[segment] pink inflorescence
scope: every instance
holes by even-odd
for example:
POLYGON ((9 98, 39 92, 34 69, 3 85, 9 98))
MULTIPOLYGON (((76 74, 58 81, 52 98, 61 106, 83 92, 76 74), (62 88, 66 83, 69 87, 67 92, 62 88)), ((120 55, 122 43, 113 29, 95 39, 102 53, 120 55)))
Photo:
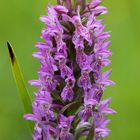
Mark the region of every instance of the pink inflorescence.
MULTIPOLYGON (((32 106, 33 110, 33 114, 26 114, 25 119, 35 121, 35 124, 33 138, 35 140, 76 140, 75 132, 81 127, 88 123, 91 128, 93 123, 94 125, 93 134, 94 132, 94 140, 105 137, 109 134, 110 130, 105 126, 108 124, 107 115, 116 113, 113 109, 108 108, 111 98, 101 101, 102 96, 105 90, 106 86, 114 85, 113 81, 107 79, 112 71, 102 72, 102 67, 107 66, 111 63, 107 58, 113 54, 108 49, 110 43, 109 39, 110 37, 109 33, 104 31, 105 27, 102 20, 95 18, 98 16, 107 13, 107 8, 100 6, 101 0, 90 0, 89 4, 81 0, 74 3, 70 0, 64 0, 57 5, 48 7, 48 16, 41 17, 41 21, 45 23, 46 27, 42 31, 41 38, 45 41, 42 43, 37 43, 36 47, 39 51, 32 55, 40 60, 41 66, 38 73, 39 77, 38 80, 30 80, 30 84, 38 87, 38 91, 35 95, 35 99, 32 106)), ((79 134, 86 138, 89 133, 89 129, 79 134)))

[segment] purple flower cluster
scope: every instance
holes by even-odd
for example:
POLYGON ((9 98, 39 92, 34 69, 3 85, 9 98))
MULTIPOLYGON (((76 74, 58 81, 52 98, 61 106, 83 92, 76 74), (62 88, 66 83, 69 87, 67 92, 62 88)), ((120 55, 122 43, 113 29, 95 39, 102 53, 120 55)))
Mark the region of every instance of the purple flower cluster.
MULTIPOLYGON (((36 47, 39 51, 32 55, 40 60, 41 66, 38 73, 39 77, 38 80, 33 80, 29 82, 30 84, 38 87, 38 91, 35 95, 35 99, 32 106, 33 108, 33 114, 24 115, 26 119, 35 121, 35 124, 33 138, 35 140, 75 140, 75 133, 76 129, 86 123, 91 123, 91 117, 94 121, 94 140, 97 140, 102 137, 106 137, 111 131, 105 127, 108 124, 107 115, 116 113, 113 109, 108 108, 111 98, 101 101, 102 96, 106 86, 114 85, 114 81, 108 80, 111 70, 102 73, 102 67, 107 66, 111 63, 107 58, 112 55, 108 48, 110 43, 109 40, 110 36, 109 33, 104 31, 106 25, 103 25, 103 21, 96 18, 98 16, 107 13, 107 8, 100 6, 101 0, 92 0, 88 3, 78 2, 74 3, 70 0, 64 0, 57 5, 48 7, 48 16, 41 17, 41 21, 45 23, 46 27, 43 29, 41 37, 44 41, 44 43, 37 43, 36 47), (80 105, 74 113, 70 111, 75 109, 73 108, 69 111, 62 111, 68 104, 79 101, 80 105), (73 123, 77 121, 77 124, 73 123)), ((81 136, 86 137, 88 135, 89 131, 81 133, 81 136)))

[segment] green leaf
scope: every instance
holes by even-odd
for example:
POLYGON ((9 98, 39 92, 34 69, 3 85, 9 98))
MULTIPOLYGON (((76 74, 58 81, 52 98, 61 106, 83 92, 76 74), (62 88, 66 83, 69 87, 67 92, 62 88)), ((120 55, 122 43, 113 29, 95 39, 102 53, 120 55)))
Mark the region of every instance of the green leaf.
POLYGON ((75 101, 73 102, 68 104, 64 106, 60 112, 63 113, 66 111, 69 113, 67 114, 72 114, 76 111, 77 111, 81 104, 81 102, 79 101, 75 101))
POLYGON ((94 138, 95 129, 94 124, 94 119, 92 122, 92 125, 89 131, 89 133, 86 139, 87 140, 93 140, 94 138))
MULTIPOLYGON (((84 132, 89 130, 91 125, 88 123, 83 124, 81 127, 80 127, 76 129, 75 134, 75 139, 78 140, 79 140, 79 138, 83 135, 80 135, 84 132)), ((92 138, 92 140, 93 140, 93 139, 92 138)))
POLYGON ((59 91, 56 90, 51 93, 53 94, 51 94, 54 99, 54 100, 58 100, 59 101, 63 104, 66 104, 64 102, 59 95, 59 91))
MULTIPOLYGON (((8 41, 7 44, 8 49, 11 62, 12 69, 15 80, 16 83, 19 91, 22 102, 24 106, 24 109, 25 113, 29 113, 32 112, 32 104, 30 96, 28 92, 24 83, 23 77, 21 72, 20 69, 15 53, 12 47, 8 41)), ((31 122, 29 122, 29 125, 31 129, 32 132, 33 129, 33 123, 31 122)))

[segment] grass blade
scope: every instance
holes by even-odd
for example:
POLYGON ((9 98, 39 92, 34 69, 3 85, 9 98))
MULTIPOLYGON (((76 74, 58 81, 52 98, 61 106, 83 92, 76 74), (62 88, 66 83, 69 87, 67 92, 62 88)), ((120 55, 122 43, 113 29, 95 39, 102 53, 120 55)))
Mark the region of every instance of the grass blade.
MULTIPOLYGON (((24 106, 24 109, 25 113, 30 113, 32 111, 31 106, 32 108, 32 104, 31 99, 24 83, 23 77, 21 72, 20 69, 15 53, 12 47, 8 41, 7 44, 8 49, 11 62, 12 69, 15 80, 16 83, 19 91, 22 102, 24 106)), ((29 125, 31 129, 32 132, 33 129, 33 123, 31 122, 29 122, 29 125)))

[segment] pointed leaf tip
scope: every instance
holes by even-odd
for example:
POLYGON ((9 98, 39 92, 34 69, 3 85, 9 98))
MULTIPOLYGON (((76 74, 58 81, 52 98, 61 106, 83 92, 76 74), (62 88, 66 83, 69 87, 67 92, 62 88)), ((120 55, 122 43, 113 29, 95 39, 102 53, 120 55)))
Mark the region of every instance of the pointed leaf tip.
MULTIPOLYGON (((11 62, 12 70, 15 81, 17 85, 18 91, 19 89, 19 94, 21 98, 24 108, 25 113, 30 113, 32 110, 32 104, 30 96, 24 82, 24 79, 22 73, 20 69, 20 67, 17 60, 14 50, 8 41, 7 40, 7 45, 8 49, 11 62)), ((33 123, 31 122, 30 121, 29 125, 31 129, 32 132, 33 129, 33 123)))
POLYGON ((14 53, 11 46, 9 42, 7 40, 7 44, 10 57, 12 64, 14 61, 14 53))

